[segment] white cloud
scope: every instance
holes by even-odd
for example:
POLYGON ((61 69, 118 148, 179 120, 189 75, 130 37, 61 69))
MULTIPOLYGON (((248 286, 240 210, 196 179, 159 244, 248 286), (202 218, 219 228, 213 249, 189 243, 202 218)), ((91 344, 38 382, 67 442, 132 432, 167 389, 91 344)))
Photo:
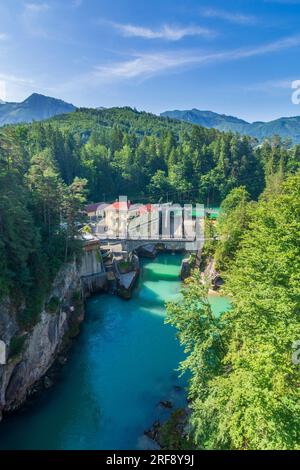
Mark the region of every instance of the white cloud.
POLYGON ((143 52, 131 53, 127 59, 97 65, 92 69, 67 81, 52 86, 51 92, 63 96, 67 94, 82 92, 87 88, 96 88, 105 85, 109 91, 114 83, 118 83, 126 81, 140 81, 169 72, 179 72, 208 64, 214 64, 240 60, 247 58, 265 55, 300 45, 300 35, 298 36, 285 38, 281 40, 251 48, 244 48, 214 52, 199 51, 194 49, 185 50, 153 52, 154 53, 143 52))
POLYGON ((240 57, 248 57, 270 53, 276 52, 298 46, 300 45, 300 35, 295 35, 272 42, 264 45, 258 46, 254 48, 245 49, 240 51, 240 57))
POLYGON ((244 48, 218 52, 212 52, 206 53, 202 51, 170 51, 158 53, 139 53, 132 55, 131 59, 125 61, 115 62, 103 65, 97 66, 91 74, 91 78, 106 81, 114 79, 120 80, 125 79, 129 79, 138 77, 145 78, 170 70, 180 69, 184 66, 197 66, 208 63, 226 62, 268 54, 295 47, 300 45, 300 36, 298 35, 251 48, 244 48))
POLYGON ((161 39, 173 41, 177 41, 187 36, 196 36, 211 37, 216 35, 216 33, 209 29, 198 26, 194 26, 178 27, 168 25, 164 25, 159 29, 153 29, 145 27, 128 24, 111 23, 112 26, 120 32, 123 36, 130 37, 140 37, 146 39, 161 39))
POLYGON ((118 79, 128 79, 143 76, 149 76, 161 71, 163 71, 172 68, 176 68, 180 66, 191 62, 191 58, 184 54, 182 55, 178 53, 167 53, 145 54, 142 53, 137 55, 134 58, 127 61, 113 63, 96 67, 93 74, 95 78, 99 78, 103 80, 115 78, 118 79))
POLYGON ((26 3, 25 6, 25 10, 30 13, 38 13, 43 12, 49 10, 50 6, 46 3, 26 3))
POLYGON ((258 21, 257 20, 254 16, 250 15, 243 14, 235 12, 231 12, 226 10, 212 9, 208 8, 201 11, 201 15, 208 18, 212 18, 224 20, 232 23, 241 24, 254 24, 258 21))

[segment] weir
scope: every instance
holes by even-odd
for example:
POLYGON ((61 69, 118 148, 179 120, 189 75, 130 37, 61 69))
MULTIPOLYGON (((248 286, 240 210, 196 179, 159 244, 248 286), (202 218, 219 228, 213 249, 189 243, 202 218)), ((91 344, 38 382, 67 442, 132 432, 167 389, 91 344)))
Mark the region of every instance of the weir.
POLYGON ((133 288, 139 275, 140 268, 139 257, 155 259, 158 253, 165 252, 182 253, 188 251, 198 254, 201 250, 198 249, 199 243, 191 240, 188 250, 186 239, 153 240, 111 239, 103 241, 89 235, 88 239, 84 240, 84 251, 80 273, 84 293, 88 296, 92 293, 108 290, 126 299, 131 298, 133 288))

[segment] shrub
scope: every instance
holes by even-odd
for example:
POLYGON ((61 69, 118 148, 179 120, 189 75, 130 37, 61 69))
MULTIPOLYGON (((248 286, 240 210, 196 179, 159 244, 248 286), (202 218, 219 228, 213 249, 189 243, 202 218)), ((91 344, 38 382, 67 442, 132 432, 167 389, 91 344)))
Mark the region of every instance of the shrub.
POLYGON ((55 296, 54 295, 46 305, 45 307, 46 311, 50 312, 51 313, 57 313, 61 303, 59 298, 55 296))
POLYGON ((9 347, 9 358, 12 358, 17 356, 20 355, 23 350, 26 339, 26 335, 16 335, 11 339, 9 347))

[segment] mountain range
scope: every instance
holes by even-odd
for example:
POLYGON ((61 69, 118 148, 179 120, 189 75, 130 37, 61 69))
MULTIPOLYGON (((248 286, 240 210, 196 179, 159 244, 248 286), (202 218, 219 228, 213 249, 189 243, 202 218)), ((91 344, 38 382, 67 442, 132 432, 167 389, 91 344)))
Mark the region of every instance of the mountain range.
POLYGON ((215 128, 221 131, 229 131, 236 132, 254 137, 261 141, 265 138, 270 138, 277 134, 284 139, 289 138, 295 143, 300 143, 300 116, 294 117, 284 117, 268 122, 261 122, 259 121, 251 123, 235 117, 217 113, 210 111, 203 111, 195 109, 181 111, 177 110, 161 113, 161 116, 196 124, 209 128, 215 128))
MULTIPOLYGON (((194 124, 200 125, 207 128, 215 128, 221 131, 230 131, 251 136, 261 141, 265 138, 270 138, 277 134, 284 139, 290 139, 295 143, 300 143, 300 116, 292 117, 284 117, 268 122, 263 122, 259 121, 251 123, 236 117, 220 114, 210 111, 202 111, 194 108, 190 110, 178 110, 168 111, 161 113, 161 117, 170 118, 194 124)), ((44 120, 59 115, 74 112, 77 108, 72 104, 67 103, 61 100, 35 93, 20 103, 8 102, 6 103, 0 100, 0 126, 7 124, 14 124, 22 122, 28 122, 44 120)), ((96 108, 103 111, 106 108, 96 108)))
POLYGON ((59 99, 45 96, 40 94, 34 93, 22 102, 21 103, 7 102, 0 101, 0 126, 7 124, 14 124, 24 122, 38 121, 50 118, 57 115, 68 113, 75 111, 76 107, 59 99))

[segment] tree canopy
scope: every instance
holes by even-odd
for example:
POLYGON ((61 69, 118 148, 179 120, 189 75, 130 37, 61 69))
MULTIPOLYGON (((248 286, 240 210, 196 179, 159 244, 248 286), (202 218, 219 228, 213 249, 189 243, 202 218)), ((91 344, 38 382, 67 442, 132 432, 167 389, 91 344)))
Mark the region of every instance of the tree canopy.
POLYGON ((186 348, 187 358, 182 365, 182 369, 191 371, 190 392, 192 412, 192 437, 200 449, 300 449, 300 393, 299 389, 300 367, 292 362, 293 345, 300 337, 299 309, 300 305, 300 172, 284 181, 276 193, 271 196, 268 190, 255 205, 247 203, 245 189, 234 190, 223 203, 225 214, 220 226, 221 234, 234 236, 228 249, 221 238, 218 254, 226 253, 225 293, 230 297, 231 309, 219 318, 214 318, 205 290, 196 274, 192 278, 183 292, 183 299, 177 303, 168 305, 168 321, 177 327, 180 341, 186 348), (248 210, 251 215, 246 225, 241 224, 242 217, 248 210))

